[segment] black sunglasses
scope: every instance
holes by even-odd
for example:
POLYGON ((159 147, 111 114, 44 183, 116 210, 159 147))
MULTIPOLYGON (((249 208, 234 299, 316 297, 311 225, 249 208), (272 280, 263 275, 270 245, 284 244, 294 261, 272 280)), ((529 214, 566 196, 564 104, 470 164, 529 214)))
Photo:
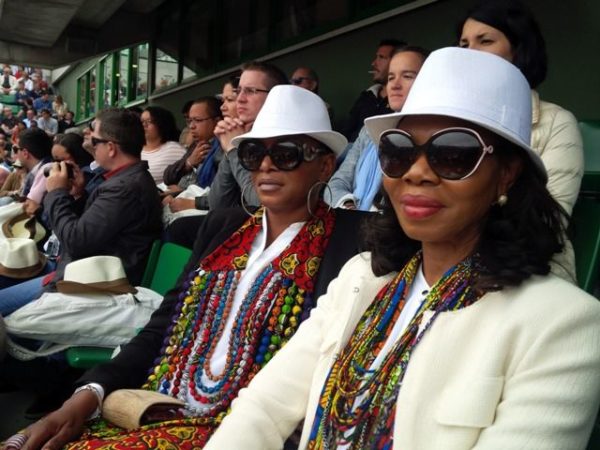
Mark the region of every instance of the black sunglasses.
POLYGON ((305 80, 312 80, 312 78, 310 77, 296 77, 290 79, 290 83, 296 85, 300 85, 305 80))
POLYGON ((319 145, 315 142, 308 142, 303 140, 287 137, 277 141, 268 147, 260 140, 250 139, 245 140, 238 145, 238 157, 241 165, 248 171, 257 171, 263 161, 264 157, 268 155, 274 165, 279 169, 285 171, 291 171, 298 167, 302 161, 309 162, 314 160, 320 155, 331 152, 328 148, 319 145))
POLYGON ((472 175, 478 168, 486 154, 491 154, 495 150, 492 145, 486 145, 480 135, 474 129, 455 127, 442 130, 432 135, 424 145, 416 145, 409 134, 401 130, 393 130, 385 131, 381 136, 379 146, 379 159, 382 170, 388 177, 397 178, 402 177, 416 161, 422 152, 424 152, 429 166, 438 177, 449 180, 462 180, 472 175))
POLYGON ((103 143, 114 142, 114 141, 107 139, 97 138, 92 136, 91 139, 92 146, 95 147, 99 144, 103 143))

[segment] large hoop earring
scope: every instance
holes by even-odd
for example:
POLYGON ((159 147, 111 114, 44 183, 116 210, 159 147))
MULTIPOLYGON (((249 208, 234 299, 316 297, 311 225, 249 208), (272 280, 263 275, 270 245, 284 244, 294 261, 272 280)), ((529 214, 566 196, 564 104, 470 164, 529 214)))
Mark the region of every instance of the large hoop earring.
MULTIPOLYGON (((307 209, 311 217, 316 217, 311 207, 311 197, 312 199, 314 189, 323 186, 327 189, 329 193, 330 201, 325 203, 329 204, 328 213, 331 209, 331 204, 333 200, 333 196, 332 191, 330 187, 327 182, 323 181, 318 181, 312 185, 307 194, 307 209)), ((317 191, 317 199, 319 196, 320 191, 317 191)))
POLYGON ((245 195, 244 195, 248 188, 252 186, 250 184, 246 184, 243 188, 241 192, 240 202, 242 207, 244 211, 248 216, 252 217, 255 215, 254 214, 250 212, 246 204, 245 203, 245 195))

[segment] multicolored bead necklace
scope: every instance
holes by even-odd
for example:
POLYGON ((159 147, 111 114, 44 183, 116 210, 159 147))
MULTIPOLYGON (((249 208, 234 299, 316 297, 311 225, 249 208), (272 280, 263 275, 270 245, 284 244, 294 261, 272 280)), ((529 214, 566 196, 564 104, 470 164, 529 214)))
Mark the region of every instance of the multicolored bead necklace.
POLYGON ((351 449, 392 449, 393 431, 397 397, 412 352, 426 332, 441 312, 455 310, 468 306, 478 300, 479 295, 472 287, 477 272, 475 258, 468 258, 447 271, 429 292, 406 329, 387 354, 379 366, 373 370, 372 365, 388 338, 405 304, 411 286, 422 259, 419 251, 395 278, 383 288, 361 318, 346 347, 336 359, 329 373, 323 388, 313 424, 307 448, 311 450, 334 449, 341 445, 351 449), (418 330, 426 310, 433 310, 434 314, 422 331, 418 330))
POLYGON ((315 278, 335 222, 335 217, 325 204, 320 203, 313 217, 305 224, 285 250, 263 269, 253 282, 237 311, 231 308, 241 275, 246 266, 252 244, 261 228, 264 212, 262 208, 217 249, 199 263, 199 268, 189 274, 185 282, 161 351, 162 357, 158 358, 143 388, 158 391, 186 401, 189 395, 203 406, 186 405, 186 410, 191 415, 209 418, 222 418, 240 389, 246 386, 254 376, 291 337, 314 305, 313 294, 315 278), (225 324, 232 313, 235 318, 228 342, 225 368, 219 373, 213 373, 210 364, 218 342, 223 336, 225 324))

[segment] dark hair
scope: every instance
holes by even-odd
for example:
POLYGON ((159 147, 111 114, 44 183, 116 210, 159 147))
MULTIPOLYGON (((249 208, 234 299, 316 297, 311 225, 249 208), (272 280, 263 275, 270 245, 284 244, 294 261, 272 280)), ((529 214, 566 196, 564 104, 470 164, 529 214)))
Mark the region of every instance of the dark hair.
POLYGON ((245 63, 242 67, 242 72, 247 71, 257 71, 261 72, 266 75, 267 79, 268 89, 272 89, 274 86, 284 84, 289 84, 289 80, 283 71, 278 67, 273 64, 265 62, 259 61, 252 61, 245 63))
POLYGON ((54 143, 63 146, 66 150, 73 158, 76 164, 81 168, 89 166, 94 159, 91 154, 86 151, 83 147, 83 137, 74 133, 69 133, 65 134, 60 134, 55 136, 54 143))
POLYGON ((379 42, 378 47, 385 46, 390 46, 396 49, 406 45, 406 42, 397 39, 391 38, 385 38, 387 39, 383 39, 379 42))
POLYGON ((301 69, 306 71, 308 75, 308 79, 309 78, 316 82, 316 84, 315 88, 313 92, 317 94, 318 94, 319 86, 319 78, 317 72, 313 69, 307 66, 299 66, 293 71, 295 72, 301 69))
POLYGON ((181 113, 185 115, 186 114, 188 114, 190 110, 192 105, 194 104, 194 100, 189 100, 185 102, 181 110, 181 113))
POLYGON ((33 155, 36 159, 41 160, 51 156, 52 140, 47 134, 46 132, 38 128, 29 128, 20 133, 19 138, 19 147, 27 149, 29 153, 33 155))
POLYGON ((178 141, 180 132, 177 128, 174 116, 170 111, 165 108, 158 106, 148 106, 145 110, 150 114, 152 121, 157 128, 161 143, 169 141, 178 141))
POLYGON ((430 53, 430 51, 424 48, 419 46, 406 44, 406 45, 402 46, 398 48, 393 52, 392 57, 396 55, 397 54, 405 52, 411 52, 419 54, 422 58, 422 62, 426 60, 430 53))
MULTIPOLYGON (((501 150, 494 153, 504 165, 514 158, 521 158, 523 165, 521 172, 507 193, 508 201, 504 206, 492 205, 483 225, 479 241, 474 251, 479 255, 479 267, 476 287, 483 292, 499 290, 506 286, 516 286, 532 275, 546 275, 550 270, 550 260, 554 254, 561 251, 564 243, 564 226, 565 212, 546 189, 545 182, 539 174, 530 159, 523 154, 523 150, 499 137, 495 147, 501 150)), ((372 252, 372 270, 378 276, 400 270, 421 246, 420 242, 410 239, 401 228, 390 202, 386 194, 382 214, 377 214, 365 223, 362 230, 366 249, 372 252)))
POLYGON ((95 119, 100 122, 99 131, 100 137, 111 140, 118 144, 122 152, 140 159, 141 153, 145 140, 143 127, 138 114, 123 108, 107 108, 99 112, 95 119))
POLYGON ((239 82, 241 74, 241 70, 237 70, 229 76, 224 84, 231 84, 234 89, 235 89, 239 86, 239 82))
POLYGON ((136 105, 137 106, 131 106, 127 108, 130 112, 136 113, 138 116, 138 117, 142 115, 143 110, 142 108, 136 105))
POLYGON ((462 29, 466 20, 470 18, 488 25, 504 33, 511 45, 513 54, 513 64, 520 69, 533 90, 545 80, 547 73, 547 56, 545 42, 538 25, 530 9, 521 0, 481 0, 470 9, 457 28, 457 37, 459 41, 462 34, 462 29))
POLYGON ((221 103, 218 99, 213 96, 205 96, 192 101, 192 105, 199 104, 205 104, 208 112, 209 116, 213 118, 222 117, 222 114, 220 109, 221 103))

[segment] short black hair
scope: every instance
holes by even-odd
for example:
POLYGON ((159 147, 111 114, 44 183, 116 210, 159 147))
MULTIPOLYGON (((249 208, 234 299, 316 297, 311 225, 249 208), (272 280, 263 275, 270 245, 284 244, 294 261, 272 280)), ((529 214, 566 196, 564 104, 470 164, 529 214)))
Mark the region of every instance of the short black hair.
POLYGON ((406 42, 403 41, 398 39, 392 38, 385 38, 387 39, 383 39, 379 42, 378 47, 385 46, 390 46, 396 49, 406 45, 406 42))
POLYGON ((191 108, 191 106, 196 102, 193 100, 189 100, 185 102, 181 110, 181 113, 185 115, 186 114, 188 114, 191 108))
POLYGON ((25 149, 36 158, 40 160, 51 156, 52 140, 45 131, 38 128, 29 128, 20 133, 19 138, 19 147, 25 149))
POLYGON ((118 144, 121 150, 125 153, 140 159, 142 149, 145 141, 144 130, 138 114, 123 108, 107 108, 99 112, 96 117, 99 122, 99 129, 100 137, 111 140, 118 144))
POLYGON ((289 84, 289 80, 285 74, 280 68, 273 64, 267 62, 259 61, 252 61, 244 64, 241 68, 242 72, 247 71, 257 71, 261 72, 266 75, 267 79, 268 89, 272 89, 275 85, 289 84))
POLYGON ((205 96, 192 101, 192 105, 199 104, 205 104, 208 112, 209 116, 213 118, 222 117, 222 114, 220 109, 221 103, 216 97, 212 96, 205 96))
POLYGON ((150 114, 152 120, 158 131, 161 143, 169 141, 178 141, 180 132, 177 128, 174 115, 167 109, 159 106, 149 106, 144 109, 150 114))
POLYGON ((467 13, 458 26, 456 32, 458 42, 460 38, 464 24, 469 18, 486 24, 501 31, 507 38, 511 44, 513 55, 513 64, 519 68, 528 81, 533 90, 545 80, 547 73, 547 53, 544 39, 538 24, 529 8, 521 0, 480 0, 467 13))

